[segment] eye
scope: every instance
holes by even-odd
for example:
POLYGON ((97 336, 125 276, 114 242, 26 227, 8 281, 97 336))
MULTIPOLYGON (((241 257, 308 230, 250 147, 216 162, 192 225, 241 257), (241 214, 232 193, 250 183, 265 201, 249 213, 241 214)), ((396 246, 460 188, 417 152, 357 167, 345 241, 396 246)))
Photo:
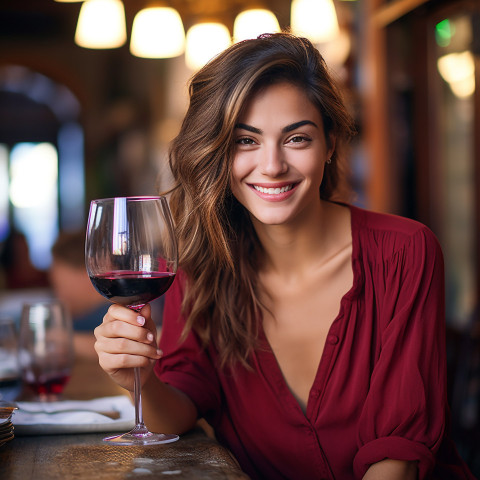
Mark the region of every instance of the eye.
POLYGON ((310 142, 311 140, 308 136, 302 135, 294 135, 287 140, 287 143, 298 144, 307 143, 305 142, 310 142))
POLYGON ((253 145, 256 143, 252 138, 248 137, 242 137, 235 140, 235 144, 242 145, 253 145))

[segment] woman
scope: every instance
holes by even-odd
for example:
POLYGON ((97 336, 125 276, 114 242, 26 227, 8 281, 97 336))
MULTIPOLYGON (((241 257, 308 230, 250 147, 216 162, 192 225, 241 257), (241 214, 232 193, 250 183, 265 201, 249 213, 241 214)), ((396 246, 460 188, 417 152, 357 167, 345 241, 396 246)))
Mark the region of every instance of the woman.
POLYGON ((167 295, 159 351, 148 305, 138 315, 114 304, 96 331, 96 347, 102 367, 124 388, 133 391, 132 366, 143 367, 143 406, 147 424, 154 430, 180 433, 192 428, 200 416, 211 424, 219 441, 229 448, 252 479, 361 479, 472 478, 446 437, 446 398, 442 253, 432 233, 418 222, 369 212, 341 203, 344 184, 342 149, 353 132, 352 122, 320 55, 307 40, 282 33, 238 43, 217 57, 194 76, 190 86, 190 103, 181 130, 170 149, 170 164, 176 183, 170 199, 179 237, 181 270, 167 295))

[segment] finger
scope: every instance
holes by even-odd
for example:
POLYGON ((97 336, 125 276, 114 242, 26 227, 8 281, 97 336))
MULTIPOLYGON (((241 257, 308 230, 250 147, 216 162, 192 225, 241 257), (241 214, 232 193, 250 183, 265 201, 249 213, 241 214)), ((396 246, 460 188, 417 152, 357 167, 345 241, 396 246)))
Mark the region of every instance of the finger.
MULTIPOLYGON (((110 306, 104 318, 103 322, 94 332, 96 337, 105 336, 126 336, 130 338, 145 342, 150 342, 155 340, 155 331, 153 328, 153 337, 146 332, 137 331, 137 333, 129 334, 129 330, 122 329, 120 325, 126 324, 138 327, 143 327, 147 321, 145 317, 130 309, 117 304, 115 304, 110 306)), ((147 317, 149 318, 150 314, 150 309, 149 307, 144 310, 147 317)), ((130 330, 130 332, 135 332, 135 330, 130 330)), ((152 332, 152 328, 148 329, 152 332)))
POLYGON ((145 320, 144 327, 148 329, 153 334, 153 338, 155 341, 155 343, 157 343, 156 339, 157 335, 157 328, 156 324, 151 315, 151 308, 150 304, 146 304, 140 311, 139 313, 145 320))
POLYGON ((106 372, 110 374, 114 374, 123 369, 140 367, 141 368, 145 368, 149 367, 152 361, 148 358, 143 356, 139 356, 124 354, 119 355, 115 354, 106 353, 102 353, 99 357, 99 364, 106 372))
POLYGON ((143 306, 139 313, 146 318, 149 318, 151 315, 151 308, 150 304, 147 304, 143 306))
POLYGON ((123 321, 114 321, 104 324, 102 328, 98 327, 96 334, 97 340, 106 339, 124 339, 156 347, 155 334, 148 329, 138 325, 132 325, 123 321))
POLYGON ((112 321, 119 320, 135 325, 139 324, 138 318, 139 314, 133 310, 118 304, 112 304, 109 308, 104 318, 104 324, 112 321))
POLYGON ((106 346, 106 351, 117 354, 122 354, 139 355, 155 359, 159 357, 156 347, 154 345, 142 343, 124 338, 117 338, 115 339, 111 339, 106 346))
POLYGON ((160 352, 157 348, 155 343, 151 342, 147 343, 123 337, 101 337, 96 341, 95 347, 97 351, 115 354, 121 354, 125 353, 128 354, 148 356, 153 359, 156 359, 160 358, 160 352))

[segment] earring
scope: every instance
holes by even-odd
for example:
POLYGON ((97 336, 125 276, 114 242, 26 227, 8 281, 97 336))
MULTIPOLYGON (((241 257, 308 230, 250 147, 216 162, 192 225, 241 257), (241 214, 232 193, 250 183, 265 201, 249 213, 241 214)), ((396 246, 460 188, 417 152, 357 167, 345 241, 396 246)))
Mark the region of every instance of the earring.
POLYGON ((332 159, 333 158, 329 157, 326 162, 327 164, 331 164, 332 163, 332 159))

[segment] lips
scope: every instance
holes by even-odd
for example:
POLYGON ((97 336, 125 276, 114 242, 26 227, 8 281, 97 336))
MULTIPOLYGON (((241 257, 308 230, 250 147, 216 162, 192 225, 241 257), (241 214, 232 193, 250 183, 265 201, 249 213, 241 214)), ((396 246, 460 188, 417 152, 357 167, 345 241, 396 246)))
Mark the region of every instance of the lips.
POLYGON ((281 187, 264 187, 257 185, 253 185, 254 189, 261 193, 268 194, 277 194, 284 193, 291 190, 294 186, 293 184, 291 184, 281 187))
POLYGON ((278 183, 274 184, 270 183, 271 184, 249 184, 249 187, 260 197, 265 200, 272 201, 280 201, 284 200, 292 195, 298 183, 278 183))

